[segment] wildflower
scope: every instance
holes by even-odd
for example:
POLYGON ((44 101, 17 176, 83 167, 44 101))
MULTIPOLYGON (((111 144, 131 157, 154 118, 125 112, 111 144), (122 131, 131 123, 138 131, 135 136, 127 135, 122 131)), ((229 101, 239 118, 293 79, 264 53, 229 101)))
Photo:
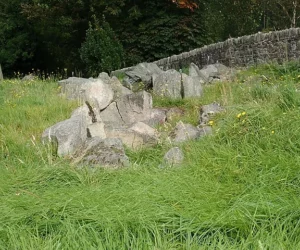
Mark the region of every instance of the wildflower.
POLYGON ((272 129, 271 134, 274 134, 276 132, 273 130, 272 129))
POLYGON ((215 121, 210 121, 207 123, 211 126, 213 126, 214 122, 215 121))
POLYGON ((237 116, 237 118, 240 118, 242 115, 240 112, 237 116))
POLYGON ((245 110, 244 112, 241 113, 242 116, 245 116, 246 114, 245 110))

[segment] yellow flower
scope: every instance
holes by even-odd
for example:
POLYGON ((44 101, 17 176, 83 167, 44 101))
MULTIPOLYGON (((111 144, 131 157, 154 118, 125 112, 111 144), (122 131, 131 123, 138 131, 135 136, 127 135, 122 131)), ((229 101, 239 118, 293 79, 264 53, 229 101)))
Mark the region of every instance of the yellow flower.
POLYGON ((273 134, 276 132, 273 130, 270 132, 273 134))
POLYGON ((240 112, 237 116, 237 118, 240 118, 242 115, 240 112))
POLYGON ((245 110, 244 113, 243 111, 241 115, 243 116, 247 115, 246 114, 245 110))
POLYGON ((207 123, 211 126, 213 126, 214 122, 215 121, 210 121, 207 123))

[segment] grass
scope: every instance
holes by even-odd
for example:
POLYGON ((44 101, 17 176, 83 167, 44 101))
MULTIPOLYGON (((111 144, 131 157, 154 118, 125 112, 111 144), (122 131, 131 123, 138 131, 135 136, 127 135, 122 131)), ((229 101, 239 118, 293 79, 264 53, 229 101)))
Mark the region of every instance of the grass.
POLYGON ((127 151, 132 163, 131 167, 115 171, 100 169, 94 172, 88 169, 80 170, 70 166, 67 159, 52 157, 46 147, 40 144, 40 136, 44 129, 70 116, 71 111, 79 104, 69 102, 58 96, 58 85, 54 82, 23 82, 15 80, 3 81, 0 86, 0 249, 187 249, 300 249, 300 133, 299 122, 300 118, 299 67, 294 63, 282 65, 266 65, 241 71, 234 81, 205 86, 203 98, 182 101, 154 100, 156 106, 178 106, 186 111, 183 120, 197 125, 198 109, 201 105, 216 101, 226 106, 226 112, 214 117, 213 135, 197 141, 191 141, 180 145, 186 155, 182 167, 162 169, 158 167, 164 154, 171 147, 166 142, 137 152, 127 151))

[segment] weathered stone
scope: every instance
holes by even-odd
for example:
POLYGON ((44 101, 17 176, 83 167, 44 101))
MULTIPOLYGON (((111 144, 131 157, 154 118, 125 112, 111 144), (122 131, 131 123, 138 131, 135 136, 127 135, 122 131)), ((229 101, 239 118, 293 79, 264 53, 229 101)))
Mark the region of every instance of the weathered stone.
POLYGON ((173 147, 165 154, 164 158, 164 162, 163 166, 174 166, 178 165, 182 163, 184 159, 184 155, 182 151, 179 147, 173 147))
POLYGON ((191 63, 189 67, 189 76, 194 77, 200 77, 200 81, 203 83, 208 80, 204 74, 202 73, 197 65, 193 63, 191 63))
POLYGON ((107 137, 105 131, 104 126, 105 124, 101 122, 96 122, 98 123, 95 123, 88 125, 87 130, 87 135, 89 138, 94 137, 98 137, 102 139, 105 139, 107 137))
POLYGON ((146 144, 156 144, 158 140, 158 134, 157 130, 142 122, 137 122, 132 126, 128 129, 135 132, 142 136, 145 145, 146 144))
POLYGON ((147 120, 151 117, 152 103, 152 95, 145 91, 140 91, 142 92, 135 93, 128 95, 126 95, 117 100, 117 108, 121 117, 125 124, 132 124, 136 122, 147 120))
POLYGON ((149 119, 144 121, 143 122, 152 127, 154 127, 158 125, 164 124, 166 121, 166 115, 167 109, 157 108, 151 110, 151 114, 149 119))
POLYGON ((111 79, 107 73, 106 72, 102 72, 98 75, 98 79, 101 79, 104 83, 109 84, 111 79))
POLYGON ((192 77, 185 75, 187 74, 182 74, 183 93, 183 97, 186 98, 194 97, 198 97, 202 96, 202 88, 203 80, 199 77, 192 77))
POLYGON ((32 74, 28 74, 30 75, 25 75, 22 79, 22 81, 33 81, 37 78, 32 74))
POLYGON ((123 144, 130 148, 135 149, 141 148, 142 147, 156 144, 158 139, 155 130, 149 126, 140 122, 138 124, 134 124, 132 127, 128 128, 124 126, 122 127, 105 126, 105 131, 107 138, 120 138, 123 144))
POLYGON ((212 116, 225 110, 224 109, 219 103, 214 102, 214 103, 209 104, 207 105, 203 105, 200 109, 200 115, 199 124, 202 125, 207 125, 210 120, 212 116))
POLYGON ((200 137, 200 131, 194 126, 190 124, 186 124, 180 121, 181 122, 178 122, 174 130, 172 132, 171 138, 172 137, 174 142, 182 142, 193 139, 196 139, 200 137))
POLYGON ((125 125, 123 124, 125 123, 123 120, 119 112, 119 110, 116 102, 112 102, 107 108, 100 113, 101 120, 106 124, 115 124, 119 126, 125 125))
POLYGON ((219 78, 220 74, 216 66, 214 65, 208 65, 204 67, 200 70, 201 74, 205 76, 205 79, 207 79, 207 81, 211 81, 213 77, 214 78, 219 78))
POLYGON ((80 107, 79 107, 72 112, 71 117, 79 115, 83 115, 86 119, 86 121, 87 125, 92 124, 96 122, 100 122, 102 121, 100 116, 100 112, 94 108, 86 106, 88 105, 86 104, 85 104, 80 107))
POLYGON ((106 167, 115 168, 124 167, 129 165, 129 160, 125 153, 121 139, 114 138, 110 138, 102 139, 98 137, 94 137, 86 140, 84 146, 78 150, 75 156, 75 163, 86 166, 95 167, 106 167))
POLYGON ((58 82, 58 83, 61 88, 61 93, 65 95, 67 98, 72 99, 82 99, 82 94, 81 89, 82 85, 86 84, 91 82, 92 80, 84 78, 72 77, 67 78, 69 79, 65 79, 58 82))
POLYGON ((175 70, 172 69, 162 73, 156 77, 153 83, 153 91, 155 95, 162 97, 166 97, 174 99, 179 99, 183 97, 183 87, 181 81, 181 74, 175 70))
POLYGON ((69 78, 58 82, 61 87, 61 93, 65 95, 70 99, 76 99, 82 102, 88 101, 89 104, 94 108, 101 110, 105 108, 113 101, 114 93, 109 84, 105 84, 101 79, 89 79, 73 77, 69 78))
POLYGON ((129 89, 123 86, 117 77, 113 76, 110 80, 109 83, 114 93, 114 100, 116 100, 125 95, 132 94, 133 92, 129 89))
POLYGON ((152 76, 153 74, 157 74, 158 75, 162 73, 162 71, 156 64, 152 63, 141 63, 137 65, 131 70, 126 72, 126 75, 129 77, 131 86, 132 84, 141 82, 143 83, 145 88, 149 88, 152 84, 152 76))
POLYGON ((99 111, 104 109, 113 101, 114 93, 110 86, 99 79, 96 80, 91 82, 87 84, 85 84, 81 86, 81 90, 83 93, 84 101, 88 101, 92 107, 96 107, 99 111))
POLYGON ((87 129, 86 118, 82 115, 72 116, 69 120, 62 121, 48 128, 43 132, 42 137, 42 141, 45 143, 52 143, 56 148, 58 156, 63 156, 71 154, 77 150, 84 142, 87 137, 87 129))

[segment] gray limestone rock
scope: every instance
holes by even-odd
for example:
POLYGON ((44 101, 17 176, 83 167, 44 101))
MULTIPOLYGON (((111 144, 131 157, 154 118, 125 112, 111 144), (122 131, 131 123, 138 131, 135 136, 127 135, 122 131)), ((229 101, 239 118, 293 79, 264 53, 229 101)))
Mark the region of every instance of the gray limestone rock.
POLYGON ((171 69, 160 74, 156 77, 153 83, 153 93, 158 96, 162 97, 166 97, 174 99, 181 99, 183 96, 182 90, 181 75, 177 70, 171 69))
POLYGON ((44 131, 42 135, 42 139, 43 143, 49 143, 53 144, 57 151, 57 156, 63 156, 71 154, 77 150, 84 142, 87 137, 87 127, 86 118, 82 115, 77 115, 71 117, 71 118, 60 122, 48 128, 44 131))
POLYGON ((174 142, 182 142, 193 139, 196 139, 200 137, 200 132, 198 128, 190 124, 186 124, 180 121, 181 122, 178 122, 174 130, 172 131, 171 136, 174 142))
POLYGON ((130 85, 133 85, 134 83, 138 83, 142 82, 143 83, 145 88, 149 88, 152 84, 152 75, 154 74, 159 75, 162 71, 156 64, 152 63, 141 63, 133 67, 133 69, 126 72, 125 72, 128 77, 131 80, 127 81, 130 85))
POLYGON ((159 108, 155 108, 151 110, 151 114, 149 119, 143 121, 143 122, 152 127, 156 127, 155 126, 164 124, 166 121, 166 115, 167 109, 159 108))
POLYGON ((205 82, 199 77, 195 77, 187 76, 186 74, 182 74, 183 92, 183 96, 184 98, 197 97, 201 97, 202 95, 203 90, 202 85, 205 82))
POLYGON ((96 80, 91 82, 87 84, 82 85, 81 87, 81 91, 83 95, 84 101, 88 101, 91 106, 96 108, 98 110, 102 110, 104 109, 113 101, 114 93, 110 86, 99 79, 96 80))
POLYGON ((125 167, 129 165, 129 160, 125 153, 121 139, 115 138, 110 138, 102 139, 98 137, 94 137, 86 140, 83 146, 77 151, 75 155, 75 159, 74 163, 79 164, 84 166, 97 167, 103 167, 116 168, 125 167))
POLYGON ((135 93, 128 95, 123 96, 118 100, 117 101, 117 108, 120 115, 122 119, 125 124, 132 124, 136 122, 147 120, 151 117, 152 103, 152 95, 145 91, 140 91, 142 92, 135 93))
POLYGON ((178 165, 182 163, 184 159, 184 155, 182 151, 179 147, 173 147, 165 154, 164 158, 164 162, 163 166, 174 166, 178 165))
POLYGON ((87 135, 89 138, 94 137, 98 137, 102 139, 105 139, 107 137, 105 131, 104 126, 106 125, 102 122, 98 122, 88 125, 87 130, 87 135))
POLYGON ((105 126, 105 131, 107 138, 119 138, 122 142, 122 143, 128 147, 133 149, 137 149, 146 146, 157 144, 158 138, 158 136, 156 130, 145 124, 141 122, 139 122, 128 128, 128 127, 125 126, 121 127, 105 126))
POLYGON ((58 82, 58 83, 61 88, 61 93, 67 97, 69 99, 81 99, 81 95, 82 95, 81 91, 81 87, 85 84, 89 83, 93 80, 89 79, 76 77, 70 77, 67 79, 65 79, 58 82))
POLYGON ((109 125, 115 124, 119 126, 123 126, 125 124, 119 112, 119 110, 116 102, 112 102, 107 108, 100 113, 101 120, 106 124, 111 124, 109 125))
POLYGON ((109 73, 103 72, 102 72, 98 75, 98 79, 101 79, 104 83, 109 84, 109 83, 111 79, 108 74, 109 73))
POLYGON ((206 76, 202 73, 197 65, 193 63, 191 63, 189 67, 189 76, 194 77, 200 77, 200 81, 203 83, 207 81, 208 80, 206 76))

